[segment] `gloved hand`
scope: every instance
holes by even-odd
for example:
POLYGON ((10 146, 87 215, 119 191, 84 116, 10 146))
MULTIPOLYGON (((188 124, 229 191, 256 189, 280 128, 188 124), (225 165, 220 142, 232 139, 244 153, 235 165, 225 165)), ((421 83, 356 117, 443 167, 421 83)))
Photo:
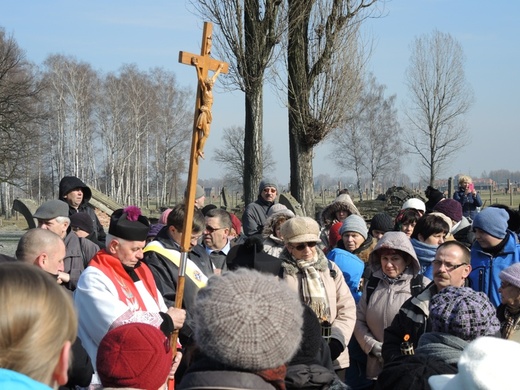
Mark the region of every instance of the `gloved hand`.
POLYGON ((329 346, 332 361, 336 360, 344 350, 345 349, 341 342, 335 338, 331 338, 328 344, 329 346))
POLYGON ((381 358, 382 354, 382 343, 380 342, 376 342, 376 343, 372 348, 370 352, 370 353, 378 358, 381 358))

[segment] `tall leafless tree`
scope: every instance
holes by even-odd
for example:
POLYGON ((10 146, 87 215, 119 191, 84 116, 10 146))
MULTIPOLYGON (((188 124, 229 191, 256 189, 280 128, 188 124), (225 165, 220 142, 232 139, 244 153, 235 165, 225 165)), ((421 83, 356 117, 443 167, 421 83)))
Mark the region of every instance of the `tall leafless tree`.
POLYGON ((7 35, 4 29, 0 28, 0 212, 8 217, 12 199, 12 185, 28 187, 30 173, 37 169, 38 163, 34 157, 38 143, 38 124, 45 115, 38 109, 41 87, 39 80, 36 76, 38 70, 26 60, 25 55, 13 37, 7 35))
POLYGON ((313 163, 313 148, 327 137, 331 131, 347 122, 352 114, 353 103, 359 91, 363 58, 359 56, 358 35, 359 26, 369 9, 378 0, 288 0, 288 31, 287 52, 288 74, 289 135, 291 170, 291 193, 301 204, 306 215, 314 215, 313 163))
POLYGON ((410 93, 406 114, 409 123, 408 136, 406 140, 411 152, 419 156, 421 165, 424 169, 431 186, 453 154, 457 153, 468 141, 468 134, 464 124, 464 115, 470 108, 473 101, 473 92, 465 76, 464 64, 465 59, 462 47, 458 41, 448 33, 435 30, 431 34, 422 36, 415 39, 411 47, 410 63, 406 73, 406 82, 410 93))
POLYGON ((99 81, 97 73, 87 63, 62 55, 50 55, 44 62, 43 80, 45 84, 45 105, 49 114, 44 130, 49 140, 56 174, 54 181, 55 196, 57 196, 58 182, 64 175, 75 175, 92 184, 96 174, 93 126, 93 116, 99 81))
POLYGON ((216 27, 214 36, 215 42, 213 46, 220 57, 225 58, 230 62, 230 73, 232 82, 245 93, 244 169, 243 178, 244 199, 247 204, 256 200, 257 188, 263 174, 263 88, 265 70, 272 64, 274 46, 279 42, 283 28, 284 14, 281 9, 284 1, 278 0, 199 0, 191 2, 201 15, 214 23, 216 27), (232 53, 232 58, 227 57, 232 53))
POLYGON ((35 132, 35 124, 42 119, 43 115, 37 108, 41 90, 41 85, 36 75, 36 70, 33 65, 26 60, 25 54, 20 48, 13 37, 6 35, 5 30, 0 28, 0 182, 14 183, 23 176, 26 161, 33 153, 36 146, 37 131, 35 132))
POLYGON ((377 180, 399 171, 403 148, 400 136, 400 128, 397 117, 397 111, 395 107, 396 96, 392 95, 388 98, 384 96, 385 86, 378 84, 374 76, 369 74, 367 81, 355 108, 356 115, 348 122, 345 127, 339 130, 334 140, 334 153, 336 165, 347 170, 353 170, 357 173, 359 195, 362 200, 361 176, 368 177, 370 182, 370 198, 374 200, 377 180))
MULTIPOLYGON (((224 167, 228 179, 233 181, 234 184, 242 186, 243 182, 243 173, 245 169, 244 146, 244 128, 239 126, 234 126, 224 129, 224 133, 222 138, 223 142, 223 148, 217 148, 212 159, 224 167)), ((264 143, 263 152, 263 161, 264 159, 263 170, 264 174, 269 174, 274 171, 276 164, 272 155, 270 145, 264 143)))
POLYGON ((154 172, 151 176, 155 178, 157 205, 166 205, 170 203, 169 195, 176 199, 178 194, 172 194, 179 186, 181 174, 186 171, 188 154, 190 149, 189 144, 191 139, 192 97, 188 91, 179 87, 173 74, 160 69, 154 69, 152 73, 155 96, 155 102, 153 131, 147 134, 154 146, 152 157, 154 172))

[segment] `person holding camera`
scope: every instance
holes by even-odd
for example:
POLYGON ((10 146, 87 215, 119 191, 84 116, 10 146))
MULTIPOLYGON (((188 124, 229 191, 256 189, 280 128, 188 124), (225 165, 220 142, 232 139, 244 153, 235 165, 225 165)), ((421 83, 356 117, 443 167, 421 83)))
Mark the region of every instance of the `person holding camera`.
POLYGON ((479 193, 475 190, 474 185, 470 176, 460 175, 459 178, 459 190, 455 192, 453 198, 461 203, 463 211, 463 216, 472 220, 478 212, 483 203, 479 193))

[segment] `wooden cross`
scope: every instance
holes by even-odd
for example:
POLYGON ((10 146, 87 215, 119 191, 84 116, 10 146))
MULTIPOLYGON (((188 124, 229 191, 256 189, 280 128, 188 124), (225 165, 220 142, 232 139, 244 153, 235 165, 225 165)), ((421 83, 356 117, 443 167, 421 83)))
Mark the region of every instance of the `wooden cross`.
MULTIPOLYGON (((212 88, 219 74, 228 72, 228 64, 211 58, 212 36, 212 24, 206 21, 204 24, 201 51, 200 55, 179 51, 179 63, 195 66, 197 71, 198 83, 192 139, 187 188, 185 199, 185 216, 181 240, 181 252, 176 291, 175 308, 182 308, 182 304, 184 292, 186 266, 190 249, 190 245, 193 221, 196 189, 199 163, 199 157, 204 157, 203 148, 208 135, 212 118, 211 111, 213 101, 212 88), (212 78, 208 79, 208 71, 215 72, 212 78)), ((178 329, 171 335, 171 344, 173 349, 177 345, 178 329)), ((173 389, 173 380, 168 380, 168 389, 173 389)))
POLYGON ((191 228, 193 221, 193 209, 195 201, 195 197, 198 173, 199 157, 204 157, 203 150, 205 142, 209 134, 209 130, 211 122, 211 108, 213 101, 212 88, 213 84, 220 73, 228 73, 228 64, 224 62, 218 61, 210 57, 212 42, 212 25, 209 21, 204 23, 201 50, 200 55, 179 51, 179 62, 196 67, 198 79, 198 84, 193 129, 186 198, 186 214, 181 243, 181 251, 187 253, 190 249, 191 228), (212 78, 208 79, 208 71, 216 72, 212 78), (208 89, 208 80, 212 82, 208 89))

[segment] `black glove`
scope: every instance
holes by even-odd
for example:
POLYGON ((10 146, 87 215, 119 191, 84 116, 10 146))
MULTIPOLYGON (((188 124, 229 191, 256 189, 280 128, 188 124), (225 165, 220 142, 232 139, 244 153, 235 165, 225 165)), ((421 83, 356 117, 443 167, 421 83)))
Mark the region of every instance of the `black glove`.
POLYGON ((336 360, 344 350, 345 349, 341 342, 335 338, 331 338, 328 345, 330 350, 331 358, 332 361, 336 360))

